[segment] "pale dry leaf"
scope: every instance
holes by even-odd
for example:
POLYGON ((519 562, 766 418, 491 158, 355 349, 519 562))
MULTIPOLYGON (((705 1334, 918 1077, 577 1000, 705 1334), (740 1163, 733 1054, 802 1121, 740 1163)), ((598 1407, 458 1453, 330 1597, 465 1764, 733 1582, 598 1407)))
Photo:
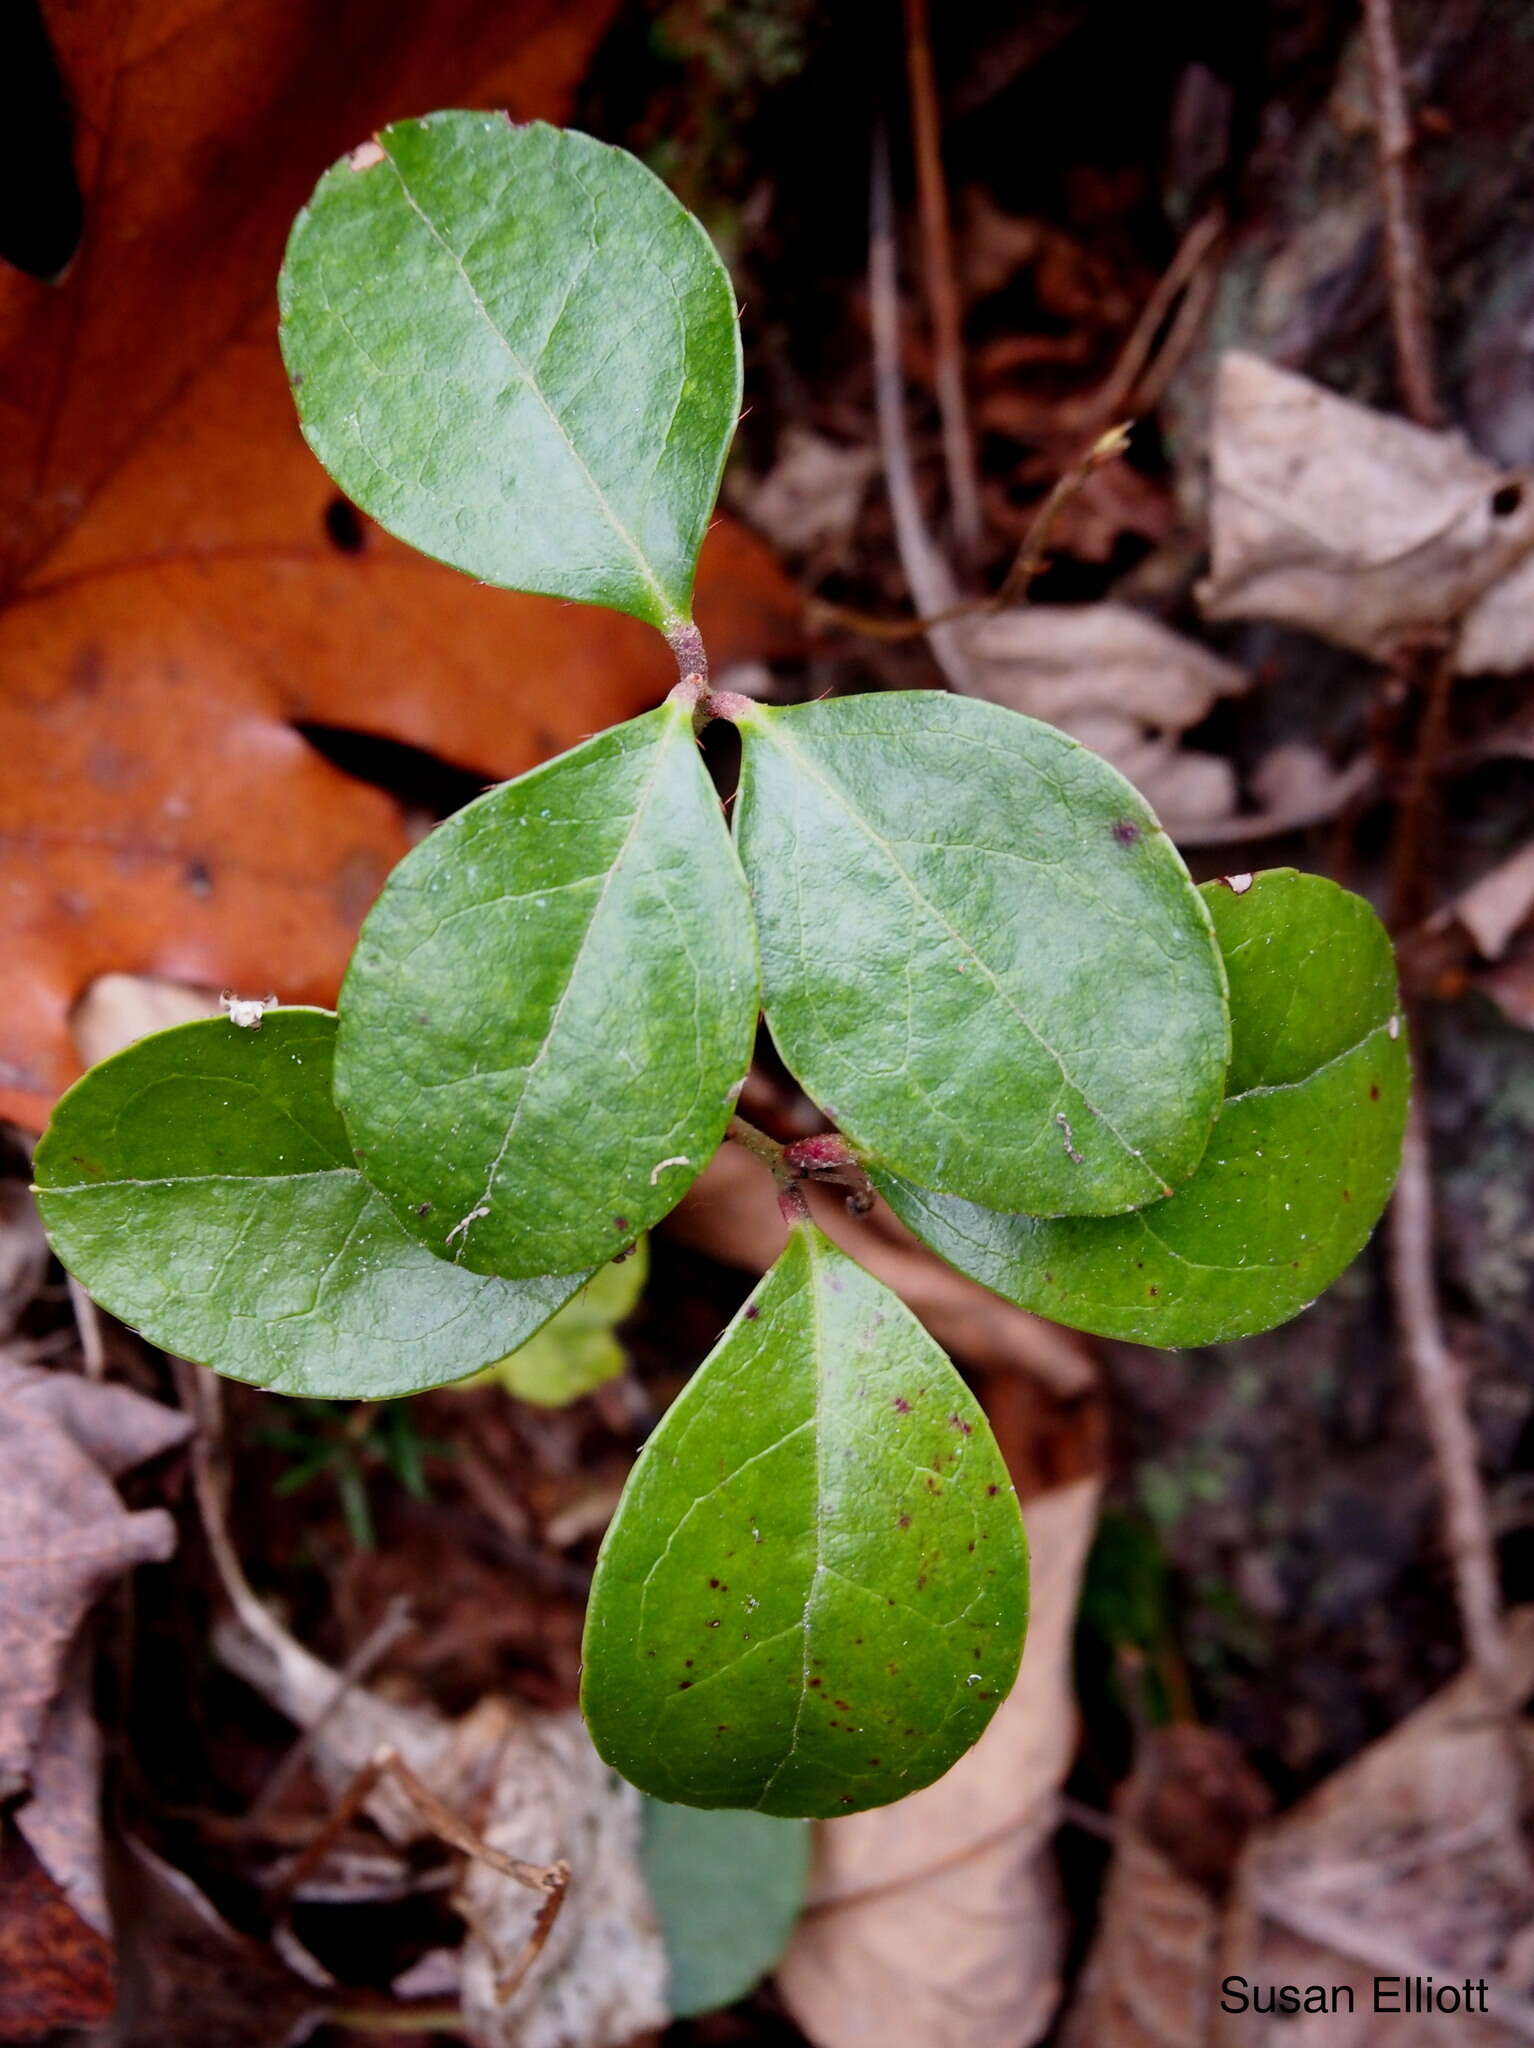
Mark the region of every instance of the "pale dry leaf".
POLYGON ((1291 625, 1382 660, 1406 637, 1438 630, 1467 613, 1458 659, 1464 672, 1515 671, 1534 661, 1534 590, 1529 551, 1534 544, 1534 491, 1473 452, 1457 434, 1430 431, 1355 403, 1253 354, 1229 350, 1219 362, 1211 446, 1211 574, 1200 590, 1204 611, 1212 619, 1263 618, 1291 625))
POLYGON ((174 1525, 161 1508, 128 1513, 111 1483, 112 1478, 183 1441, 191 1428, 186 1418, 123 1387, 25 1366, 0 1356, 0 1787, 13 1794, 28 1784, 51 1707, 61 1687, 67 1653, 85 1614, 110 1581, 141 1563, 165 1560, 174 1548, 174 1525))
POLYGON ((220 1014, 219 992, 154 976, 111 973, 95 977, 70 1013, 70 1030, 81 1059, 87 1067, 109 1058, 143 1036, 189 1022, 220 1014))
POLYGON ((600 1761, 577 1711, 527 1717, 513 1768, 501 1767, 495 1779, 484 1829, 487 1841, 507 1854, 544 1863, 562 1856, 573 1872, 566 1901, 539 1961, 509 2001, 498 1999, 495 1980, 518 1956, 532 1931, 539 1900, 482 1864, 471 1863, 463 1886, 471 1935, 463 1950, 461 1994, 469 2032, 487 2048, 612 2048, 668 2021, 666 1957, 660 1929, 640 1865, 641 1797, 600 1761))
POLYGON ((1454 918, 1464 927, 1484 960, 1499 962, 1534 908, 1534 841, 1530 842, 1466 889, 1438 916, 1445 920, 1454 918))
MULTIPOLYGON (((1486 2048, 1534 2038, 1528 1959, 1534 1908, 1525 1862, 1513 1841, 1523 1776, 1499 1718, 1487 1709, 1474 1673, 1460 1677, 1251 1841, 1237 1880, 1262 1924, 1254 1960, 1230 1965, 1255 1982, 1349 1984, 1356 2010, 1266 2019, 1244 2037, 1262 2048, 1445 2048, 1458 2041, 1486 2048), (1374 1977, 1425 1975, 1440 1984, 1488 1980, 1490 2016, 1373 2011, 1374 1977)), ((1513 1674, 1521 1695, 1534 1686, 1534 1609, 1512 1616, 1508 1635, 1513 1674)), ((1534 1763, 1534 1746, 1525 1723, 1519 1730, 1528 1763, 1534 1763)))
POLYGON ((1035 1497, 1024 1508, 1032 1556, 1032 1619, 1019 1680, 979 1743, 939 1782, 896 1804, 820 1825, 809 1904, 776 1977, 794 2020, 819 2048, 883 2048, 892 2041, 920 2041, 927 2048, 969 2048, 981 2041, 1023 2048, 1043 2037, 1058 2002, 1066 1932, 1050 1845, 1057 1824, 1059 1792, 1076 1747, 1071 1655, 1079 1582, 1096 1523, 1100 1484, 1093 1476, 1035 1497))
POLYGON ((1181 828, 1233 815, 1238 793, 1231 765, 1220 757, 1180 746, 1181 736, 1204 719, 1219 700, 1244 693, 1249 680, 1242 670, 1146 614, 1116 603, 1023 607, 982 618, 966 631, 976 693, 1061 728, 1105 757, 1139 788, 1177 837, 1181 828))
POLYGON ((1225 1919, 1225 1895, 1233 1867, 1249 1829, 1269 1811, 1269 1797, 1229 1738, 1214 1730, 1180 1725, 1152 1733, 1142 1742, 1133 1774, 1115 1803, 1118 1833, 1093 1945, 1061 2036, 1060 2048, 1209 2048, 1225 1919))
MULTIPOLYGON (((867 1218, 852 1217, 834 1190, 809 1187, 807 1195, 819 1226, 845 1251, 900 1297, 946 1350, 978 1368, 1022 1368, 1065 1399, 1080 1395, 1096 1382, 1096 1370, 1085 1342, 1073 1333, 1024 1312, 944 1264, 901 1226, 881 1201, 867 1218)), ((725 1263, 756 1273, 765 1272, 783 1250, 788 1236, 769 1175, 738 1146, 724 1145, 663 1227, 677 1239, 725 1263)))
POLYGON ((744 495, 740 507, 753 526, 780 550, 791 555, 825 550, 838 559, 854 528, 869 484, 878 469, 878 457, 872 447, 841 445, 800 426, 790 425, 783 432, 772 468, 755 488, 744 495))
MULTIPOLYGON (((471 1859, 460 1892, 468 1935, 458 1955, 460 1992, 475 2038, 487 2048, 612 2048, 667 2021, 665 1951, 638 1860, 640 1798, 600 1762, 578 1713, 528 1713, 491 1697, 458 1722, 387 1700, 366 1687, 352 1687, 334 1712, 340 1675, 297 1643, 270 1615, 223 1621, 215 1633, 216 1654, 300 1727, 314 1730, 310 1759, 319 1780, 337 1797, 381 1746, 391 1746, 446 1805, 478 1827, 491 1845, 520 1861, 570 1863, 570 1889, 542 1952, 513 1996, 503 2003, 495 1988, 524 1950, 543 1898, 471 1859)), ((417 1809, 386 1776, 366 1803, 368 1815, 394 1843, 420 1839, 430 1831, 417 1809)))
POLYGON ((83 1922, 109 1938, 113 1929, 105 1891, 100 1803, 102 1740, 93 1709, 93 1666, 88 1633, 74 1641, 60 1690, 50 1706, 31 1759, 31 1795, 15 1811, 15 1824, 41 1865, 83 1922))

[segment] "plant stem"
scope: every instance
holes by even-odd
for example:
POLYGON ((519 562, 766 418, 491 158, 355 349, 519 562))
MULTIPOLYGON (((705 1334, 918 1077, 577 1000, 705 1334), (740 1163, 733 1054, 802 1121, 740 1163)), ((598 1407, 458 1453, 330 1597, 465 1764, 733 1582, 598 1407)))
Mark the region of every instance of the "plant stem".
POLYGON ((739 1116, 733 1116, 727 1128, 726 1138, 738 1144, 767 1167, 781 1187, 790 1184, 796 1176, 785 1160, 785 1147, 739 1116))
POLYGON ((964 384, 962 320, 942 156, 938 101, 929 36, 928 0, 905 0, 907 62, 916 161, 925 291, 932 331, 935 382, 954 531, 960 557, 972 566, 979 554, 984 522, 964 384))
POLYGON ((700 630, 691 619, 676 622, 666 629, 665 636, 677 660, 679 675, 684 681, 694 677, 706 684, 709 677, 709 667, 707 654, 700 630))
POLYGON ((1443 423, 1434 370, 1425 267, 1415 201, 1407 170, 1412 147, 1412 125, 1407 106, 1392 0, 1363 0, 1366 50, 1375 115, 1376 149, 1383 213, 1385 265, 1400 391, 1408 415, 1421 426, 1435 427, 1443 423))

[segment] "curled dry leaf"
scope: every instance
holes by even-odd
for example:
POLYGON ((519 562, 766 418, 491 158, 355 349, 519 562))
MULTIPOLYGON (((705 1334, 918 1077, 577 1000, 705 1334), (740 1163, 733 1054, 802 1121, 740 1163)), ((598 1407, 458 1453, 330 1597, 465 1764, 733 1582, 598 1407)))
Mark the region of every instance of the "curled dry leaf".
POLYGON ((1031 1557, 1033 1613, 1020 1678, 979 1743, 937 1783, 894 1805, 821 1824, 809 1908, 778 1971, 778 1984, 794 2018, 818 2048, 863 2048, 894 2041, 921 2041, 928 2048, 973 2048, 974 2042, 1004 2042, 1023 2048, 1044 2036, 1058 2001, 1065 1932, 1049 1845, 1057 1823, 1058 1794, 1076 1746, 1070 1660, 1080 1576, 1095 1525, 1100 1482, 1086 1477, 1024 1503, 1031 1557))
MULTIPOLYGON (((1460 1677, 1250 1842, 1236 1881, 1257 1929, 1255 1955, 1226 1964, 1256 1982, 1351 1985, 1356 2010, 1265 2020, 1249 2038, 1265 2048, 1435 2048, 1460 2039, 1488 2048, 1534 2039, 1534 2003, 1529 1998, 1534 1899, 1516 1823, 1534 1750, 1526 1722, 1516 1725, 1517 1757, 1506 1722, 1487 1707, 1474 1673, 1460 1677), (1402 1996, 1395 2011, 1374 2011, 1375 1978, 1430 1977, 1439 1985, 1487 1981, 1487 2016, 1413 2014, 1402 1996)), ((1509 1622, 1509 1658, 1520 1697, 1534 1687, 1534 1610, 1524 1609, 1509 1622)))
MULTIPOLYGON (((338 1797, 381 1746, 390 1745, 445 1804, 471 1822, 490 1846, 519 1861, 570 1864, 570 1889, 541 1952, 519 1986, 504 2000, 497 1989, 524 1954, 544 1899, 472 1859, 459 1889, 468 1933, 457 1958, 459 1994, 474 2037, 488 2048, 612 2048, 667 2020, 665 1953, 638 1859, 642 1808, 639 1794, 613 1776, 597 1757, 578 1713, 528 1713, 491 1698, 455 1724, 426 1709, 403 1707, 364 1687, 351 1688, 334 1712, 341 1677, 286 1634, 271 1618, 255 1608, 219 1629, 214 1644, 221 1658, 299 1726, 313 1731, 310 1761, 321 1782, 338 1797)), ((386 1776, 367 1800, 368 1816, 396 1843, 421 1839, 429 1832, 421 1814, 386 1776)))
POLYGON ((1061 2048, 1210 2048, 1229 1880, 1248 1831, 1269 1810, 1269 1796, 1228 1738, 1214 1730, 1182 1725, 1155 1732, 1143 1743, 1134 1773, 1116 1803, 1118 1832, 1096 1936, 1061 2036, 1061 2048))
POLYGON ((184 1417, 119 1386, 85 1380, 69 1373, 34 1369, 0 1358, 0 1697, 0 1788, 11 1795, 31 1783, 36 1754, 61 1685, 68 1650, 88 1609, 112 1580, 141 1563, 166 1559, 174 1546, 174 1526, 162 1509, 127 1512, 110 1481, 185 1439, 190 1426, 184 1417))
POLYGON ((268 1947, 231 1928, 191 1879, 130 1837, 118 1847, 116 1877, 124 1983, 119 2006, 100 2038, 100 2048, 207 2048, 214 2014, 219 2048, 297 2048, 324 2021, 327 1999, 268 1947))
POLYGON ((124 1388, 0 1359, 0 1797, 17 1800, 0 1845, 0 2038, 32 2038, 52 2027, 99 2022, 111 2009, 114 1993, 113 1947, 102 1870, 98 1811, 100 1744, 91 1709, 90 1664, 79 1630, 91 1605, 111 1581, 139 1563, 164 1560, 174 1547, 174 1527, 163 1510, 125 1511, 111 1480, 186 1438, 187 1420, 124 1388))
MULTIPOLYGON (((140 16, 94 0, 48 10, 83 146, 89 241, 61 284, 0 278, 0 661, 24 682, 0 703, 0 863, 25 885, 0 891, 12 978, 0 1036, 0 1112, 34 1128, 80 1066, 68 1033, 70 1008, 98 977, 125 972, 322 1004, 332 999, 360 918, 408 841, 398 805, 326 760, 304 734, 343 730, 421 750, 473 778, 507 777, 662 696, 675 671, 664 646, 644 625, 601 611, 485 590, 390 540, 347 506, 303 444, 277 350, 272 292, 288 224, 321 169, 386 118, 457 100, 559 118, 613 9, 612 0, 534 0, 514 17, 488 0, 446 0, 423 28, 417 9, 392 0, 341 26, 289 0, 246 0, 211 17, 182 0, 140 16)), ((725 521, 704 546, 698 615, 718 667, 796 645, 798 603, 762 546, 725 521)))
POLYGON ((1534 660, 1534 490, 1475 454, 1458 435, 1427 430, 1357 404, 1254 355, 1230 350, 1220 360, 1213 424, 1211 501, 1212 569, 1200 596, 1208 617, 1274 619, 1383 660, 1405 636, 1442 631, 1447 621, 1465 617, 1457 660, 1462 672, 1517 671, 1534 660))

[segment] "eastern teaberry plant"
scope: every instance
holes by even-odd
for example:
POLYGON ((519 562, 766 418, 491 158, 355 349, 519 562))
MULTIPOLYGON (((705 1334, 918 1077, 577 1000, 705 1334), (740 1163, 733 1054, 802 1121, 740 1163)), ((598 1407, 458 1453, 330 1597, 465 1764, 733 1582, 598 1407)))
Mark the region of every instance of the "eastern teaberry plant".
POLYGON ((254 1384, 321 1397, 387 1397, 461 1378, 510 1352, 675 1203, 730 1134, 774 1168, 791 1228, 788 1247, 644 1447, 600 1555, 586 1630, 583 1701, 599 1751, 639 1786, 669 1801, 815 1816, 884 1803, 937 1778, 977 1737, 1016 1676, 1026 1618, 1026 1552, 1016 1499, 980 1409, 908 1310, 814 1228, 801 1180, 863 1175, 943 1258, 1020 1304, 1086 1330, 1162 1345, 1202 1344, 1267 1328, 1298 1312, 1360 1251, 1390 1192, 1409 1078, 1391 951, 1367 904, 1324 881, 1284 870, 1197 889, 1143 799, 1103 762, 1050 727, 983 702, 920 691, 770 708, 710 687, 690 590, 741 398, 737 314, 726 274, 699 225, 631 156, 578 134, 455 111, 395 125, 329 171, 294 227, 281 281, 282 341, 307 439, 342 490, 395 535, 487 582, 630 611, 667 635, 682 677, 666 702, 473 802, 402 861, 365 922, 334 1015, 298 1007, 164 1031, 96 1067, 63 1099, 36 1157, 42 1211, 61 1259, 105 1306, 161 1344, 254 1384), (786 1152, 733 1118, 759 1019, 833 1130, 786 1152), (744 757, 732 836, 694 740, 710 717, 736 724, 744 757))

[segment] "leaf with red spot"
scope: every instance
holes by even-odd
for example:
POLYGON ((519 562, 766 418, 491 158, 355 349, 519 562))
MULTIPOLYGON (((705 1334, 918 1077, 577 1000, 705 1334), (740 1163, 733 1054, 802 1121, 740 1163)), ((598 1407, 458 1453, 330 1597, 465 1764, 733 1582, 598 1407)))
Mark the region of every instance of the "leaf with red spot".
POLYGON ((795 1228, 788 1247, 644 1447, 599 1559, 586 1628, 583 1704, 599 1752, 642 1789, 668 1802, 829 1817, 893 1801, 941 1776, 977 1739, 1016 1677, 1027 1613, 1027 1556, 1015 1495, 984 1415, 944 1354, 896 1298, 808 1224, 795 1228))

